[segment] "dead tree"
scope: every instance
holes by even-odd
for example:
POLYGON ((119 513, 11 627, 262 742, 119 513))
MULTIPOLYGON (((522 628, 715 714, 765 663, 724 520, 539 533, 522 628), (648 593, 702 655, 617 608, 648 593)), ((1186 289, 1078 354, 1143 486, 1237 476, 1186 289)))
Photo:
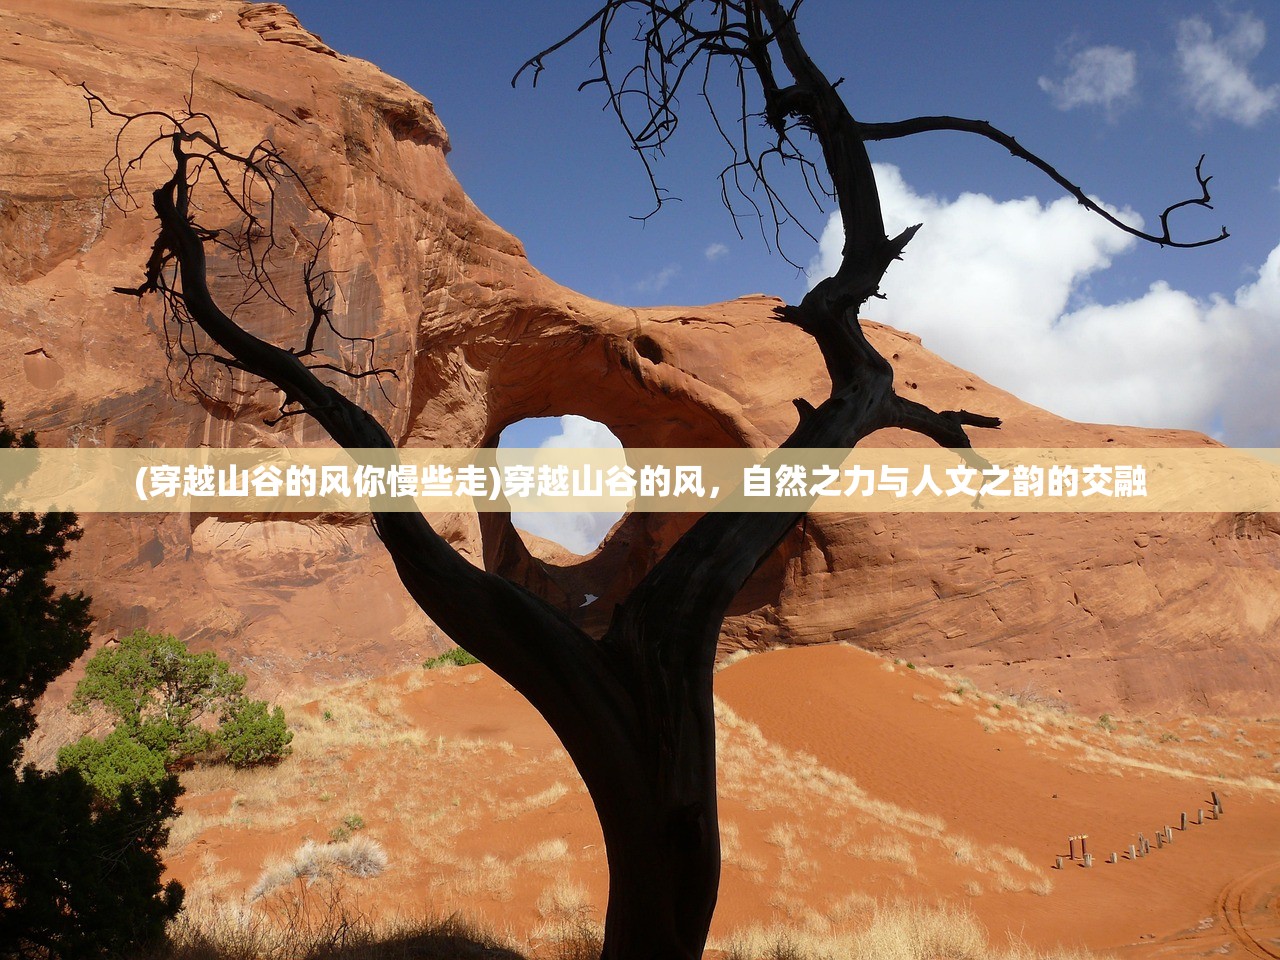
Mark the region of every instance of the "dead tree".
MULTIPOLYGON (((408 592, 439 627, 518 689, 546 718, 573 759, 594 801, 606 841, 610 886, 603 956, 693 958, 702 954, 717 896, 720 866, 711 678, 718 636, 726 609, 745 581, 804 515, 804 502, 787 512, 752 514, 718 511, 705 515, 654 565, 616 609, 603 636, 592 638, 528 589, 468 563, 417 513, 374 511, 373 522, 408 592)), ((815 339, 831 377, 830 397, 817 407, 797 399, 798 422, 784 447, 850 448, 878 428, 912 430, 978 461, 965 428, 996 428, 999 419, 960 410, 940 412, 894 393, 892 367, 864 337, 858 313, 918 228, 887 238, 866 142, 944 129, 980 134, 1036 165, 1088 208, 1145 241, 1183 247, 1169 235, 1168 216, 1183 205, 1209 206, 1208 179, 1196 171, 1203 196, 1170 206, 1161 217, 1163 234, 1148 234, 1119 222, 1048 164, 987 123, 941 116, 870 125, 856 120, 833 84, 808 56, 795 24, 798 1, 786 6, 779 0, 610 0, 578 29, 525 64, 536 76, 547 56, 577 38, 593 34, 599 46, 599 82, 644 162, 660 206, 662 199, 649 162, 678 126, 677 96, 690 76, 707 91, 713 67, 727 65, 738 88, 732 125, 714 120, 733 154, 722 175, 725 197, 762 195, 754 212, 777 227, 792 217, 781 194, 773 189, 774 163, 795 165, 816 195, 827 191, 837 203, 846 236, 841 267, 795 305, 780 309, 778 319, 799 327, 815 339), (612 71, 614 47, 640 53, 618 80, 612 71)), ((110 173, 116 201, 130 205, 129 182, 151 152, 168 154, 172 174, 151 196, 160 227, 141 284, 121 292, 162 297, 171 351, 178 357, 248 372, 281 390, 281 416, 310 415, 343 447, 395 449, 387 430, 340 389, 344 376, 382 377, 370 351, 359 366, 322 360, 316 334, 329 325, 328 278, 320 257, 337 214, 320 206, 279 151, 267 141, 240 155, 224 144, 211 117, 197 113, 122 115, 89 93, 91 111, 111 114, 128 131, 145 118, 162 125, 162 134, 124 157, 122 144, 110 173), (265 341, 236 321, 236 308, 217 303, 210 291, 205 246, 221 243, 241 259, 251 297, 275 298, 271 263, 279 250, 273 200, 283 184, 308 198, 321 226, 301 243, 309 316, 294 348, 265 341), (236 228, 211 227, 209 196, 231 209, 236 228)))

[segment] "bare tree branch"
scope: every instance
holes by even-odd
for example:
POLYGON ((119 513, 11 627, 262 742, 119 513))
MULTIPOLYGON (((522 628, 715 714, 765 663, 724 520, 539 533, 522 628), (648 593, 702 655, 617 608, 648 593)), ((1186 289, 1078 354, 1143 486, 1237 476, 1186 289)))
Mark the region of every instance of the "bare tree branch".
MULTIPOLYGON (((374 378, 389 403, 383 377, 399 378, 395 369, 377 365, 375 339, 345 334, 332 321, 333 273, 325 264, 335 224, 346 219, 326 208, 279 150, 266 139, 244 154, 225 147, 216 123, 207 113, 193 111, 189 93, 185 112, 177 114, 154 110, 131 114, 118 111, 82 84, 92 123, 102 115, 117 121, 113 154, 106 167, 109 201, 125 212, 138 208, 131 184, 149 158, 168 158, 175 172, 170 184, 186 230, 199 244, 210 242, 227 251, 245 287, 230 312, 231 317, 261 298, 293 313, 276 286, 276 276, 286 255, 285 238, 308 251, 301 270, 311 319, 301 348, 290 350, 297 357, 311 357, 323 352, 317 336, 323 327, 337 344, 359 346, 365 357, 356 364, 328 361, 311 365, 349 379, 374 378), (319 234, 313 239, 293 224, 284 232, 276 222, 276 194, 284 185, 299 192, 320 219, 319 234), (224 225, 213 227, 200 222, 193 196, 208 176, 214 205, 225 204, 224 225), (129 147, 140 132, 142 142, 129 147)), ((207 400, 212 399, 200 380, 201 361, 243 371, 244 363, 231 354, 207 349, 204 329, 193 318, 180 286, 177 229, 162 223, 146 264, 143 281, 135 287, 115 287, 117 293, 140 297, 152 293, 160 295, 164 308, 164 327, 169 357, 181 364, 179 380, 207 400)))
POLYGON ((1171 235, 1169 216, 1177 210, 1191 205, 1213 210, 1208 184, 1212 178, 1202 174, 1203 154, 1195 165, 1194 173, 1202 195, 1176 202, 1165 208, 1159 216, 1162 232, 1158 234, 1148 233, 1117 218, 1061 173, 1050 163, 1024 147, 1013 137, 985 121, 943 116, 926 116, 895 122, 857 124, 863 139, 877 141, 901 138, 932 131, 953 131, 975 134, 1004 147, 1010 154, 1035 166, 1085 207, 1125 233, 1158 245, 1179 248, 1196 248, 1219 242, 1230 235, 1223 226, 1219 235, 1194 241, 1176 241, 1171 235))
MULTIPOLYGON (((811 503, 802 499, 775 513, 748 513, 741 497, 700 518, 633 586, 597 643, 531 590, 468 563, 419 514, 374 509, 374 524, 411 596, 442 629, 512 683, 549 720, 582 774, 598 811, 608 853, 610 885, 603 958, 697 957, 702 955, 718 890, 719 860, 712 669, 721 622, 735 594, 782 540, 802 522, 811 503)), ((990 464, 974 449, 967 430, 999 428, 1000 419, 962 410, 938 411, 894 393, 892 365, 870 343, 858 316, 919 226, 888 237, 866 142, 945 128, 983 135, 1040 168, 1081 203, 1132 235, 1170 246, 1201 246, 1172 240, 1168 218, 1183 206, 1210 206, 1209 179, 1195 168, 1202 196, 1171 204, 1161 215, 1162 234, 1144 233, 1121 223, 1046 162, 985 122, 925 117, 894 124, 861 124, 803 44, 795 22, 801 0, 606 0, 590 18, 525 62, 513 79, 540 77, 546 58, 578 39, 594 37, 594 71, 579 87, 599 86, 645 170, 656 210, 671 198, 656 180, 654 165, 680 127, 682 93, 693 87, 730 155, 720 174, 720 194, 738 229, 740 217, 756 217, 766 242, 781 246, 782 228, 799 221, 776 179, 782 170, 798 170, 810 201, 835 200, 846 236, 838 270, 776 316, 814 338, 830 375, 830 394, 819 405, 797 399, 798 424, 767 464, 789 460, 798 448, 848 450, 880 428, 910 429, 985 469, 990 464)), ((110 201, 125 210, 138 209, 130 184, 152 157, 169 172, 151 197, 160 225, 140 284, 119 292, 163 298, 168 355, 186 360, 183 378, 202 392, 194 364, 205 360, 260 377, 282 391, 277 421, 306 412, 341 446, 395 451, 395 442, 372 415, 319 374, 343 383, 395 373, 374 361, 374 339, 344 335, 332 321, 335 284, 327 253, 338 214, 324 208, 270 140, 243 154, 226 148, 211 117, 193 110, 189 93, 185 113, 118 113, 86 89, 91 115, 105 114, 120 122, 108 175, 110 201), (290 249, 304 253, 305 310, 300 345, 284 347, 254 336, 237 319, 238 311, 255 302, 290 310, 274 280, 290 249), (239 269, 246 292, 228 311, 219 306, 209 288, 206 247, 224 249, 239 269), (319 232, 276 224, 276 195, 286 187, 299 192, 320 220, 319 232), (360 355, 363 364, 329 360, 321 354, 330 339, 360 355), (212 200, 212 210, 201 210, 196 192, 212 200)), ((515 566, 530 584, 538 572, 526 552, 486 546, 486 560, 515 566)))

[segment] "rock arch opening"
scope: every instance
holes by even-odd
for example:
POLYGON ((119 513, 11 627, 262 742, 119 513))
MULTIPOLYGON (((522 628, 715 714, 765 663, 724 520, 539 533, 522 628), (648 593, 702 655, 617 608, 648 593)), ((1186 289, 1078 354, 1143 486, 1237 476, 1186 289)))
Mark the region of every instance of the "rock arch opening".
MULTIPOLYGON (((513 512, 510 521, 534 556, 546 555, 545 542, 550 542, 576 555, 587 555, 596 550, 623 515, 620 511, 598 512, 513 512)), ((498 438, 499 460, 503 459, 500 451, 525 448, 556 449, 596 448, 622 452, 623 444, 608 427, 597 421, 577 415, 567 415, 559 417, 539 417, 522 419, 503 429, 498 438)))

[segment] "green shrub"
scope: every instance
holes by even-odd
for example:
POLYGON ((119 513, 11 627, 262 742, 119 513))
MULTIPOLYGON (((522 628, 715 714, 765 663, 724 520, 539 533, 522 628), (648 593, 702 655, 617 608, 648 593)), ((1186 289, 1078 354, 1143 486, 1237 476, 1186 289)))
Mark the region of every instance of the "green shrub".
MULTIPOLYGON (((168 767, 210 753, 239 767, 275 762, 287 754, 292 737, 280 708, 270 709, 265 701, 247 699, 241 694, 247 680, 210 652, 192 654, 177 637, 139 630, 97 653, 87 664, 85 676, 77 686, 72 706, 81 713, 95 706, 103 708, 115 719, 117 734, 162 757, 168 767)), ((86 746, 77 745, 78 754, 100 765, 106 757, 86 746)), ((112 751, 122 763, 124 758, 118 745, 112 751)))
POLYGON ((293 733, 288 729, 282 709, 277 706, 271 711, 265 701, 242 699, 238 700, 227 710, 213 738, 228 762, 239 768, 277 762, 289 753, 293 733))
POLYGON ((423 664, 424 669, 432 669, 443 666, 468 666, 481 662, 465 650, 458 646, 435 657, 427 659, 423 664))
POLYGON ((87 663, 85 676, 77 686, 72 708, 83 712, 94 704, 104 707, 124 729, 151 748, 168 752, 174 758, 187 757, 210 747, 211 733, 200 725, 201 718, 223 711, 240 696, 246 681, 210 652, 192 654, 177 637, 138 630, 113 645, 102 649, 87 663))
POLYGON ((88 735, 58 751, 57 766, 60 771, 76 770, 100 797, 115 804, 126 788, 136 790, 144 784, 157 788, 167 779, 166 754, 140 742, 121 727, 100 741, 88 735))

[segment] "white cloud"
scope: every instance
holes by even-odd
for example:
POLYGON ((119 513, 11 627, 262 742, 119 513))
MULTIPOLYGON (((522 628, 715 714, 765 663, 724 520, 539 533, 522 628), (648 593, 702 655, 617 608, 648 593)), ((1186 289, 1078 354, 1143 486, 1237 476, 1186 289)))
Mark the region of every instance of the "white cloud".
POLYGON ((704 252, 705 258, 709 261, 714 261, 722 258, 729 253, 729 248, 724 243, 718 242, 714 242, 708 245, 704 252))
MULTIPOLYGON (((512 512, 512 523, 517 527, 557 543, 578 554, 587 554, 594 550, 621 516, 621 512, 597 513, 593 512, 573 513, 512 512)), ((605 426, 589 419, 574 415, 560 417, 561 430, 546 439, 537 449, 587 449, 596 448, 622 450, 622 444, 605 426)))
MULTIPOLYGON (((892 166, 876 166, 889 235, 914 222, 924 226, 887 274, 882 288, 888 299, 868 305, 868 316, 920 335, 926 347, 1026 400, 1076 420, 1197 429, 1218 434, 1235 445, 1280 446, 1280 427, 1273 413, 1280 405, 1280 379, 1274 377, 1273 358, 1280 354, 1280 245, 1273 251, 1254 282, 1229 295, 1200 300, 1161 281, 1133 301, 1070 307, 1086 279, 1136 242, 1066 198, 1044 205, 1034 199, 1002 201, 970 193, 951 200, 917 194, 892 166)), ((838 263, 843 240, 839 220, 830 219, 810 270, 813 281, 830 274, 838 263)))
POLYGON ((1084 105, 1098 105, 1110 110, 1118 106, 1133 96, 1137 80, 1136 53, 1113 46, 1096 46, 1079 51, 1070 58, 1068 75, 1058 82, 1042 75, 1038 81, 1040 88, 1050 94, 1059 110, 1067 110, 1084 105))
POLYGON ((633 289, 638 292, 650 294, 662 292, 680 272, 680 266, 672 264, 664 267, 655 273, 633 284, 633 289))
POLYGON ((1266 43, 1266 26, 1260 19, 1246 13, 1234 17, 1230 31, 1216 38, 1213 29, 1201 18, 1190 18, 1180 22, 1177 29, 1177 54, 1187 93, 1196 110, 1204 117, 1227 119, 1246 126, 1255 125, 1280 102, 1280 84, 1261 89, 1247 71, 1247 65, 1259 55, 1266 43))
POLYGON ((561 432, 548 437, 538 449, 558 449, 597 448, 613 450, 623 450, 622 444, 606 426, 590 419, 575 415, 567 415, 560 418, 561 432))

